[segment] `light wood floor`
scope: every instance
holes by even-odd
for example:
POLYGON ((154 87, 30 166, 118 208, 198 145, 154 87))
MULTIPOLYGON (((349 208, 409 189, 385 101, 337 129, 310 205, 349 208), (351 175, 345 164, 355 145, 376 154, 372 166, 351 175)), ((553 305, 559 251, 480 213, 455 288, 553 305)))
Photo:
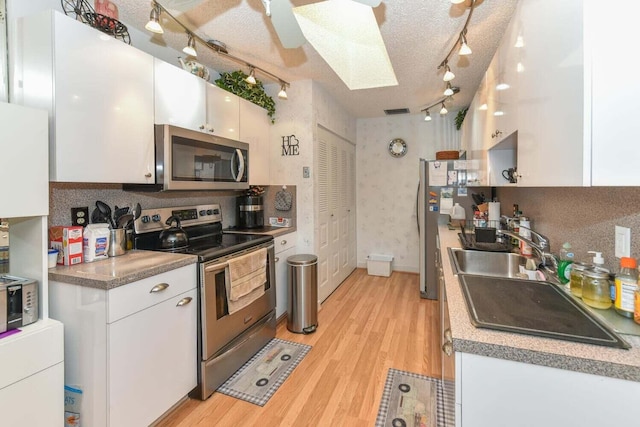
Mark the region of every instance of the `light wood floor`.
POLYGON ((291 333, 286 328, 286 321, 278 324, 277 337, 283 339, 312 345, 312 349, 265 406, 261 407, 216 392, 205 402, 189 399, 158 425, 163 427, 208 426, 224 427, 241 426, 374 426, 388 368, 394 368, 436 377, 440 376, 440 361, 437 301, 425 300, 419 297, 418 274, 394 272, 390 278, 369 276, 365 269, 357 269, 322 305, 318 317, 319 326, 315 334, 305 335, 291 333))

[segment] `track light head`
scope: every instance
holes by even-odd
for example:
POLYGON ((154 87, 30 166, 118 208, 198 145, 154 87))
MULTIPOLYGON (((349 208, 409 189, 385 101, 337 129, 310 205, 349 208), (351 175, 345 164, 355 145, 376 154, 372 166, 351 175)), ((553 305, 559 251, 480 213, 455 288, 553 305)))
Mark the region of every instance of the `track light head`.
POLYGON ((250 66, 250 73, 246 79, 245 77, 245 82, 249 84, 254 85, 257 83, 255 77, 255 68, 252 66, 250 66))
POLYGON ((183 52, 188 55, 190 56, 197 57, 197 52, 195 48, 195 39, 191 33, 188 33, 188 45, 183 48, 183 52))
POLYGON ((426 110, 426 114, 424 120, 425 121, 431 121, 432 119, 432 118, 428 109, 426 110))
POLYGON ((460 41, 461 45, 459 51, 459 55, 466 56, 464 55, 469 55, 473 52, 472 51, 468 45, 467 42, 466 38, 463 31, 460 36, 460 41))
POLYGON ((448 111, 445 106, 444 102, 442 102, 441 105, 442 107, 439 113, 442 115, 446 115, 448 112, 448 111))
POLYGON ((286 91, 286 85, 285 83, 281 83, 281 89, 278 94, 278 98, 286 100, 288 97, 286 91))
POLYGON ((452 80, 455 78, 455 74, 453 73, 448 65, 449 64, 445 65, 445 73, 443 77, 443 80, 447 82, 452 80))
POLYGON ((152 9, 150 13, 150 18, 145 27, 147 30, 157 34, 163 34, 164 32, 162 27, 159 22, 161 11, 160 6, 154 3, 154 7, 152 9))
POLYGON ((447 82, 447 86, 444 92, 444 96, 451 96, 454 94, 454 90, 451 85, 450 82, 447 82))

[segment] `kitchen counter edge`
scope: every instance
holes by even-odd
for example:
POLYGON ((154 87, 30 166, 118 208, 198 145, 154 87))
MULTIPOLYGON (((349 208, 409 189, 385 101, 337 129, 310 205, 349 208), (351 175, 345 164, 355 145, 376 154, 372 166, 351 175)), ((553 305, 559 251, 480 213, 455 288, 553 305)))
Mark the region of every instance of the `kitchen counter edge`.
POLYGON ((222 232, 232 234, 250 234, 269 235, 274 237, 278 237, 284 235, 295 232, 297 227, 264 227, 260 229, 241 229, 243 230, 235 229, 224 229, 222 232))
POLYGON ((440 244, 453 341, 454 351, 543 366, 620 379, 640 382, 640 337, 620 334, 633 347, 628 350, 618 349, 506 332, 477 328, 472 325, 457 277, 453 272, 447 251, 447 247, 460 247, 457 231, 450 231, 446 225, 440 225, 439 230, 440 244))
POLYGON ((49 280, 105 290, 108 290, 188 265, 195 264, 198 260, 198 256, 152 251, 132 250, 118 257, 112 257, 102 260, 70 266, 58 266, 47 271, 49 280))

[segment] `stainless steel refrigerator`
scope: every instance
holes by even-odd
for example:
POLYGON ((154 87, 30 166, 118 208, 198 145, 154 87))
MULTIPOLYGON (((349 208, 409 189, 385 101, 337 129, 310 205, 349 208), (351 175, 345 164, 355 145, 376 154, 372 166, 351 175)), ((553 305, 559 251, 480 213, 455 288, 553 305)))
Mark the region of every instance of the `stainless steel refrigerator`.
MULTIPOLYGON (((473 220, 473 207, 476 203, 473 198, 473 194, 484 197, 488 202, 491 196, 491 188, 478 186, 482 179, 478 161, 470 160, 430 160, 420 159, 420 181, 418 189, 417 205, 418 229, 419 227, 420 293, 422 298, 433 299, 438 299, 438 283, 436 263, 440 252, 437 236, 439 224, 447 225, 450 221, 450 209, 456 202, 465 209, 467 220, 473 220)), ((442 259, 443 264, 450 261, 447 259, 442 259)))

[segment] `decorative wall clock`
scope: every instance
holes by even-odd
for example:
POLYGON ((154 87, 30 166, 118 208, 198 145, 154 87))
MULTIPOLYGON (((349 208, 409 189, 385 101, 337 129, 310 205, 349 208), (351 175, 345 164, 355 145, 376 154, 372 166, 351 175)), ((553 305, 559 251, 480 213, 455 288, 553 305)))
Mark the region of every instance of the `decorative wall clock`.
POLYGON ((405 155, 407 151, 407 146, 404 140, 399 138, 395 138, 390 141, 388 148, 390 154, 394 157, 401 157, 405 155))

